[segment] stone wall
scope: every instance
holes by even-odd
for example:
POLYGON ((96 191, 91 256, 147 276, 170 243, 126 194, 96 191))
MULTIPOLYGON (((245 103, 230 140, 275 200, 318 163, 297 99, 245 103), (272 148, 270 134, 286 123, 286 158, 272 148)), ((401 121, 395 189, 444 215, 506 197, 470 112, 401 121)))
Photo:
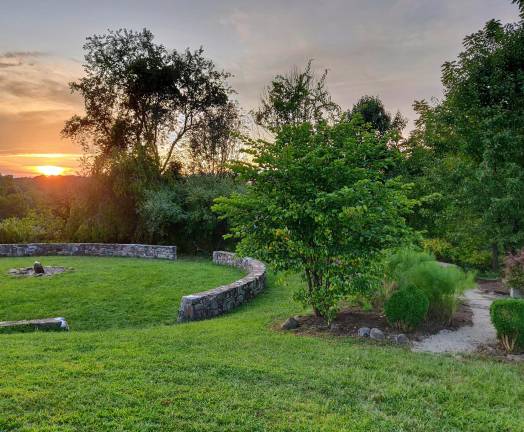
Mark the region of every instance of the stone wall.
POLYGON ((213 262, 220 265, 226 265, 240 268, 248 272, 246 276, 239 280, 228 285, 221 286, 207 291, 185 296, 182 298, 177 321, 182 322, 211 318, 227 312, 231 310, 254 297, 265 288, 266 270, 265 265, 260 261, 249 258, 238 259, 234 254, 229 252, 215 251, 213 254, 213 262))
POLYGON ((150 258, 176 260, 177 256, 176 251, 176 246, 167 246, 132 244, 116 244, 94 243, 33 243, 31 244, 0 244, 0 257, 44 256, 49 255, 88 256, 102 256, 106 257, 110 256, 125 257, 150 258))

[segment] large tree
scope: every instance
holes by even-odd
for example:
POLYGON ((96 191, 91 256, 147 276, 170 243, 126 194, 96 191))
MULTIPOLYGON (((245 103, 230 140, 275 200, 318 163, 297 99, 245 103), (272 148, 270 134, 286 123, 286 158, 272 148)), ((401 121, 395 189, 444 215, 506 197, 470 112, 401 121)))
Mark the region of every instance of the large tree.
POLYGON ((363 125, 361 118, 331 126, 321 123, 315 127, 307 122, 297 126, 285 126, 279 132, 274 143, 257 141, 250 150, 253 160, 237 164, 236 171, 248 184, 246 193, 219 199, 214 209, 230 222, 233 237, 240 239, 239 252, 256 256, 272 264, 279 270, 292 270, 302 272, 307 283, 306 288, 298 293, 299 300, 313 307, 316 314, 332 320, 341 299, 351 292, 364 289, 373 281, 371 267, 381 249, 402 243, 409 232, 404 220, 413 203, 406 197, 406 188, 398 178, 387 178, 386 174, 398 159, 398 151, 388 145, 388 137, 381 137, 363 125))
POLYGON ((202 48, 195 51, 186 50, 182 52, 167 49, 162 45, 154 42, 152 33, 147 30, 136 32, 123 29, 89 37, 85 45, 85 76, 71 85, 72 91, 80 93, 84 100, 85 115, 72 117, 66 124, 62 134, 80 142, 90 154, 95 154, 91 167, 98 171, 104 171, 117 157, 131 157, 143 166, 147 165, 151 175, 161 175, 168 170, 175 157, 176 148, 193 132, 200 129, 211 113, 219 111, 228 104, 231 91, 226 82, 229 74, 216 70, 214 63, 204 56, 202 48))
POLYGON ((386 110, 382 101, 378 96, 373 96, 365 95, 360 98, 353 106, 351 110, 347 113, 349 119, 357 115, 361 115, 365 122, 370 124, 373 129, 382 134, 384 134, 391 130, 402 131, 407 124, 407 120, 398 111, 394 116, 386 110))
MULTIPOLYGON (((412 142, 419 152, 430 154, 423 171, 424 175, 430 174, 434 179, 427 182, 428 186, 442 184, 443 190, 433 188, 433 192, 445 192, 445 214, 454 218, 454 223, 446 223, 452 231, 450 237, 459 232, 465 233, 468 226, 474 229, 469 233, 491 249, 493 268, 498 268, 499 253, 522 246, 524 241, 524 22, 505 25, 492 19, 479 31, 465 38, 464 47, 457 60, 445 63, 443 69, 444 100, 434 106, 418 102, 417 107, 422 115, 412 142), (449 175, 449 166, 453 166, 454 176, 449 175), (464 214, 470 223, 464 224, 464 214)), ((441 219, 443 213, 435 215, 441 219)), ((522 12, 522 3, 518 2, 522 12)))

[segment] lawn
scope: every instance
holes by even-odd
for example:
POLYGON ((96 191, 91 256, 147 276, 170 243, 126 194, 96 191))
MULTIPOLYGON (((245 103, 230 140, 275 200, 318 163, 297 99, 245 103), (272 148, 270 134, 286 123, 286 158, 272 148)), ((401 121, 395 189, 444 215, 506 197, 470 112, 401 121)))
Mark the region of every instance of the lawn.
POLYGON ((65 317, 72 330, 94 330, 121 327, 139 327, 162 324, 175 324, 181 296, 233 282, 244 274, 238 269, 216 265, 209 261, 199 260, 182 260, 174 261, 125 258, 79 257, 34 257, 28 258, 0 258, 0 321, 56 317, 65 317), (8 269, 31 266, 36 259, 44 264, 72 268, 72 271, 47 277, 15 277, 7 275, 8 269))
MULTIPOLYGON (((400 347, 376 345, 351 339, 314 338, 273 330, 274 324, 301 310, 291 299, 291 294, 299 279, 270 277, 268 289, 260 296, 231 314, 211 320, 177 325, 165 325, 63 333, 33 333, 0 335, 0 430, 41 431, 403 431, 524 431, 524 365, 502 363, 473 356, 460 358, 412 353, 400 347)), ((199 262, 202 273, 215 267, 199 262)), ((136 289, 137 278, 125 288, 136 289)))

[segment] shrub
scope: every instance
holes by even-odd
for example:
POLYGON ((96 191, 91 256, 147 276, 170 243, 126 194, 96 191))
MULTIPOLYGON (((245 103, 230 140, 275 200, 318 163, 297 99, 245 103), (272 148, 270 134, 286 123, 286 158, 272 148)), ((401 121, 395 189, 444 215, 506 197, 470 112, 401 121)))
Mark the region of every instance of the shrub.
POLYGON ((492 303, 490 310, 491 320, 497 332, 497 335, 503 346, 509 353, 517 349, 521 350, 524 349, 524 300, 510 299, 503 300, 497 300, 492 303))
POLYGON ((458 304, 458 296, 468 289, 474 286, 474 275, 470 273, 465 273, 459 268, 455 266, 444 266, 436 261, 432 255, 426 252, 420 252, 407 248, 398 251, 388 257, 385 264, 385 286, 383 295, 387 298, 397 289, 401 290, 406 289, 419 289, 424 292, 429 301, 429 315, 434 318, 446 321, 450 320, 458 304))
POLYGON ((420 252, 410 248, 402 248, 387 257, 385 263, 385 273, 386 281, 392 284, 399 284, 406 273, 412 268, 423 262, 435 261, 435 258, 430 254, 426 252, 420 252))
POLYGON ((419 263, 410 269, 400 278, 399 285, 399 289, 417 288, 423 291, 426 295, 429 301, 429 315, 434 318, 447 322, 449 322, 456 309, 458 302, 458 296, 468 289, 475 286, 473 273, 466 273, 456 266, 451 266, 445 267, 435 261, 428 261, 419 263))
POLYGON ((26 216, 21 218, 15 217, 7 218, 0 221, 0 243, 19 243, 42 242, 58 240, 62 238, 63 221, 49 213, 44 214, 40 213, 31 212, 26 216))
POLYGON ((386 316, 389 322, 402 330, 407 330, 417 328, 424 320, 428 311, 429 305, 429 301, 425 293, 418 289, 404 289, 395 292, 387 301, 384 306, 386 316))

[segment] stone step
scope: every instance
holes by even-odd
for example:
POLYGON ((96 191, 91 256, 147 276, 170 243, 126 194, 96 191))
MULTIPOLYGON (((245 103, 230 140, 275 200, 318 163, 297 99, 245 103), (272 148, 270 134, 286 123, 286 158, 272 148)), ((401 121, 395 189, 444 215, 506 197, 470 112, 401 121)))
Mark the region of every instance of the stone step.
POLYGON ((13 332, 36 331, 68 331, 69 327, 65 318, 58 317, 56 318, 50 318, 29 320, 11 321, 4 321, 0 322, 0 333, 13 331, 13 332))

